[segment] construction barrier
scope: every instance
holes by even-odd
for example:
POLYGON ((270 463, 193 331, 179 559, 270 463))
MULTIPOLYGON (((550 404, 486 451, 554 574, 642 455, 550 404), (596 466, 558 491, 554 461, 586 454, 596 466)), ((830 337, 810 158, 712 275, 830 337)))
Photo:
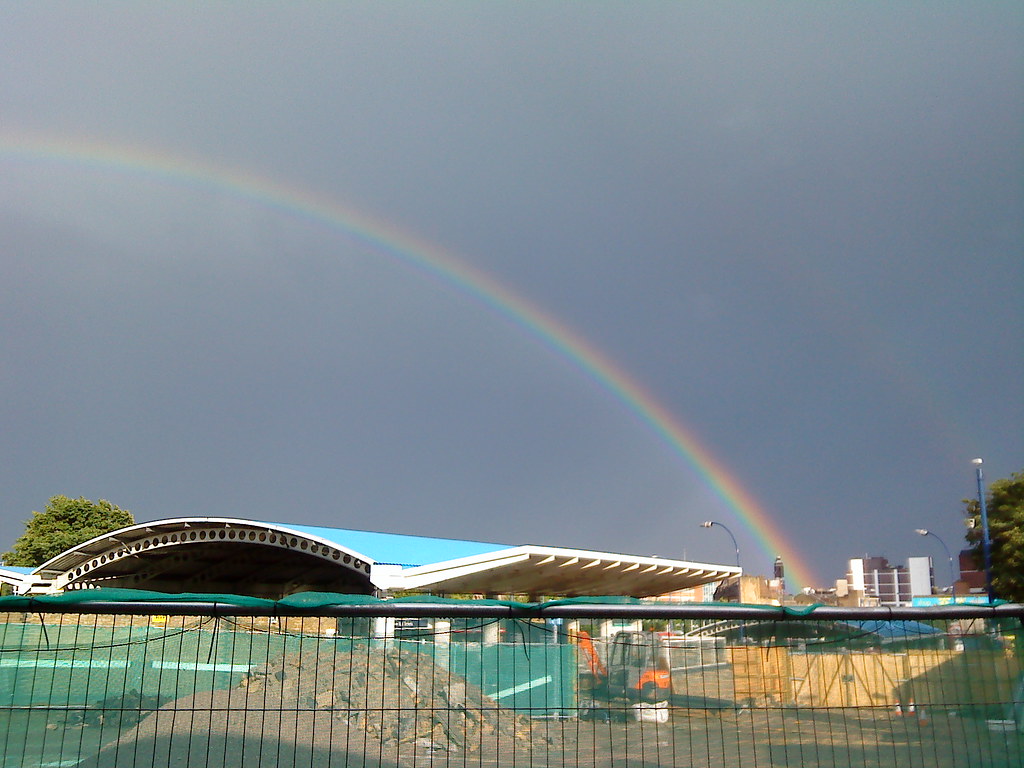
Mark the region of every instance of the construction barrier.
POLYGON ((163 595, 114 589, 58 596, 0 598, 0 768, 56 766, 608 766, 1024 766, 1024 605, 956 606, 887 610, 655 604, 629 600, 567 600, 537 604, 429 599, 381 600, 357 596, 309 594, 275 602, 225 595, 163 595))

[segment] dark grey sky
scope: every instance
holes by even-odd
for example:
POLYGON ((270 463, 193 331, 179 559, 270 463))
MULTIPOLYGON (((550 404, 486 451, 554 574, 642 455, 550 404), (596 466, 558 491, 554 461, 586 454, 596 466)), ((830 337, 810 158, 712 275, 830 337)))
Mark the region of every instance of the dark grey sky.
POLYGON ((336 229, 218 188, 125 169, 87 147, 245 171, 366 214, 463 261, 574 330, 652 394, 750 492, 823 586, 843 574, 848 557, 933 555, 944 580, 941 548, 912 529, 932 528, 954 549, 963 538, 959 499, 974 494, 973 456, 984 456, 989 480, 1024 468, 1024 8, 1018 3, 498 3, 76 4, 35 2, 0 6, 0 410, 3 426, 1 545, 6 548, 54 493, 110 499, 143 520, 185 514, 220 515, 518 543, 541 543, 728 562, 734 555, 726 533, 696 527, 704 519, 720 520, 737 535, 745 568, 767 574, 774 554, 689 464, 620 401, 517 325, 465 294, 336 229), (25 153, 45 141, 67 153, 25 153))

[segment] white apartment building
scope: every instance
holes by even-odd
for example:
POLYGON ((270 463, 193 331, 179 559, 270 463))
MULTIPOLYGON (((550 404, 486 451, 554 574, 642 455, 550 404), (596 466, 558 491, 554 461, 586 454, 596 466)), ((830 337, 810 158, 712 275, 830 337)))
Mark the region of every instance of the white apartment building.
POLYGON ((933 594, 934 578, 931 557, 910 557, 906 566, 891 565, 884 557, 875 557, 855 558, 850 560, 846 581, 846 586, 849 591, 861 595, 861 605, 895 606, 910 605, 914 596, 927 596, 933 594))

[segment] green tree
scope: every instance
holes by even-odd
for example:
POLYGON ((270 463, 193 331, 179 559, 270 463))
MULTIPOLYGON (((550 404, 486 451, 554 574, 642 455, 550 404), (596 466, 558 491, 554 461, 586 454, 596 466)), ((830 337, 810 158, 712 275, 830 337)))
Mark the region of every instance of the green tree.
POLYGON ((25 533, 17 539, 11 551, 2 555, 4 564, 16 566, 35 567, 70 548, 104 533, 134 524, 134 519, 131 513, 105 500, 93 502, 83 498, 73 499, 58 494, 50 499, 43 513, 32 511, 32 517, 27 521, 25 533))
MULTIPOLYGON (((992 574, 993 591, 996 597, 1016 602, 1024 602, 1024 470, 992 483, 985 494, 991 546, 992 574)), ((977 499, 964 499, 968 525, 967 541, 973 545, 974 558, 980 570, 984 568, 983 537, 980 515, 980 505, 977 499)))

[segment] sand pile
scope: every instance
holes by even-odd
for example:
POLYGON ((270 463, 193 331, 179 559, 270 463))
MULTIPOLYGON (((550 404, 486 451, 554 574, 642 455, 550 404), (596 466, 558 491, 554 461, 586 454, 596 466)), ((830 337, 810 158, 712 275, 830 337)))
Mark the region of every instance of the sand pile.
POLYGON ((433 761, 470 753, 478 760, 480 756, 527 752, 536 747, 531 720, 499 706, 474 685, 440 665, 425 653, 369 647, 331 655, 289 654, 253 670, 236 688, 198 693, 166 704, 103 749, 98 759, 82 765, 107 766, 155 765, 160 766, 347 765, 395 765, 403 757, 430 755, 433 761))

